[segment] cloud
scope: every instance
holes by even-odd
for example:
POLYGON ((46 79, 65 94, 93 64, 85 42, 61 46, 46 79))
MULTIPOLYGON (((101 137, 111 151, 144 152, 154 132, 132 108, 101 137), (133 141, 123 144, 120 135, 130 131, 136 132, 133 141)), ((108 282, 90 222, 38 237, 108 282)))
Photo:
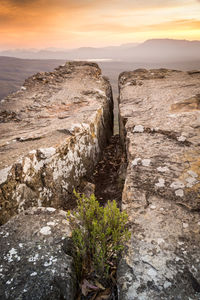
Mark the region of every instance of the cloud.
POLYGON ((90 32, 101 31, 116 33, 120 34, 127 33, 141 32, 152 31, 164 31, 175 30, 173 31, 182 30, 193 30, 200 29, 200 20, 194 19, 181 19, 179 20, 171 21, 154 24, 145 25, 141 26, 136 25, 134 26, 128 26, 123 24, 115 23, 94 24, 83 26, 82 26, 81 30, 90 32))
POLYGON ((41 0, 31 0, 33 1, 27 0, 2 0, 1 3, 2 3, 6 6, 11 7, 21 8, 26 7, 35 6, 35 4, 38 4, 42 2, 41 0))
POLYGON ((55 27, 56 25, 61 23, 61 20, 66 27, 69 24, 70 20, 76 22, 77 17, 81 14, 84 16, 84 12, 88 10, 89 2, 92 0, 87 0, 83 1, 79 0, 74 1, 70 0, 31 0, 0 0, 0 22, 1 26, 0 30, 3 28, 12 28, 16 30, 24 27, 25 30, 32 27, 32 31, 36 28, 46 26, 46 27, 51 26, 55 27))
POLYGON ((9 3, 17 5, 31 4, 35 2, 39 2, 36 0, 31 1, 29 0, 8 0, 8 4, 9 3))
POLYGON ((5 5, 12 6, 20 8, 26 7, 24 8, 33 7, 37 8, 46 7, 47 9, 50 7, 55 7, 59 9, 59 7, 61 8, 65 7, 66 8, 72 8, 72 7, 76 8, 87 7, 90 5, 92 5, 93 1, 91 0, 75 0, 77 1, 69 0, 31 0, 33 1, 27 0, 2 0, 2 1, 5 5))
MULTIPOLYGON (((121 9, 125 8, 134 9, 141 9, 161 7, 165 7, 183 5, 188 0, 168 0, 164 1, 156 0, 148 0, 150 1, 142 0, 123 0, 123 2, 120 0, 100 0, 102 1, 96 0, 2 0, 0 1, 10 6, 21 7, 33 7, 31 6, 39 7, 43 6, 50 7, 55 7, 60 8, 58 7, 73 8, 85 8, 83 7, 92 8, 99 7, 106 8, 104 7, 116 9, 122 8, 121 9)), ((200 0, 196 0, 199 2, 200 0)))
POLYGON ((124 39, 138 34, 140 39, 146 38, 147 34, 159 33, 178 30, 182 32, 190 30, 198 35, 200 27, 200 15, 197 8, 200 2, 200 0, 167 0, 163 1, 159 0, 98 0, 0 0, 0 25, 1 45, 3 45, 5 40, 8 39, 10 44, 20 44, 21 43, 33 46, 43 44, 52 39, 52 43, 60 39, 64 45, 80 43, 89 44, 96 41, 100 44, 103 39, 109 44, 112 44, 112 33, 116 38, 115 42, 117 43, 118 34, 124 39), (176 20, 178 15, 179 20, 176 20))

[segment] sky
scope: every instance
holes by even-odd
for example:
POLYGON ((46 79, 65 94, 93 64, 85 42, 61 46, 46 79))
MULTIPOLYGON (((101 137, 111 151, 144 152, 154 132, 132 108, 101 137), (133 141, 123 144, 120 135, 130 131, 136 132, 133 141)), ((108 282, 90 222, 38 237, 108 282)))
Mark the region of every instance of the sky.
POLYGON ((113 45, 119 45, 125 43, 142 42, 148 39, 157 38, 166 38, 196 40, 200 40, 200 0, 0 0, 0 49, 25 48, 35 48, 39 49, 52 47, 59 48, 73 48, 85 46, 99 47, 113 45))

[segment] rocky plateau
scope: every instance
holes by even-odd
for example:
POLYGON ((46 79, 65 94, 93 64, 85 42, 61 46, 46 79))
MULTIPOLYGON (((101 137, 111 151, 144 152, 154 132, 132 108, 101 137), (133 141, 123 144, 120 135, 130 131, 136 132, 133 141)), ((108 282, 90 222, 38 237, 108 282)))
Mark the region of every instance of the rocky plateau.
POLYGON ((12 216, 30 207, 37 206, 44 206, 67 209, 71 207, 72 190, 80 184, 81 178, 91 173, 99 159, 103 148, 107 145, 113 129, 113 104, 111 87, 107 79, 102 76, 99 68, 96 63, 70 62, 49 73, 39 73, 27 79, 19 91, 2 100, 0 104, 0 133, 1 137, 0 144, 0 224, 4 223, 12 216))
POLYGON ((118 273, 119 295, 119 300, 145 300, 150 299, 154 300, 167 299, 173 300, 177 299, 184 300, 200 299, 200 168, 200 72, 184 72, 163 69, 155 70, 138 69, 132 72, 125 72, 120 75, 119 79, 120 97, 119 95, 120 132, 123 145, 126 152, 128 165, 125 183, 122 198, 122 208, 127 210, 131 223, 132 239, 127 252, 119 267, 118 273))
POLYGON ((109 82, 102 74, 97 64, 84 62, 69 62, 50 73, 39 73, 27 79, 19 91, 0 101, 0 221, 2 225, 0 229, 0 300, 64 300, 76 299, 76 281, 70 249, 70 238, 71 234, 65 211, 75 205, 71 190, 85 185, 85 193, 98 192, 100 203, 105 205, 105 198, 114 195, 120 205, 122 188, 123 190, 121 208, 128 213, 132 236, 118 267, 117 274, 118 300, 200 300, 200 111, 200 71, 183 72, 165 69, 140 69, 130 72, 122 72, 119 77, 119 125, 120 137, 123 153, 117 136, 111 138, 113 130, 113 109, 112 90, 109 82), (92 183, 86 183, 88 178, 92 178, 92 183), (119 185, 119 191, 114 190, 119 185))

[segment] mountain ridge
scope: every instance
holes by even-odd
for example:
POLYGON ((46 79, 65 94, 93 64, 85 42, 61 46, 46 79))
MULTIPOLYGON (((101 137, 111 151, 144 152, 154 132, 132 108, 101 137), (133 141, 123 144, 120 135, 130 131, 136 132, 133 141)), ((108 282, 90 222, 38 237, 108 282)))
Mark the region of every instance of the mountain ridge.
POLYGON ((140 44, 134 43, 130 43, 124 44, 117 46, 95 47, 78 47, 80 48, 58 50, 54 49, 42 49, 38 50, 34 49, 16 49, 0 51, 0 56, 5 56, 28 59, 63 59, 67 60, 78 59, 90 59, 103 58, 107 59, 120 60, 140 59, 141 58, 157 60, 167 59, 167 57, 173 60, 189 58, 195 59, 200 58, 200 41, 196 40, 192 41, 187 40, 167 39, 149 39, 140 44))

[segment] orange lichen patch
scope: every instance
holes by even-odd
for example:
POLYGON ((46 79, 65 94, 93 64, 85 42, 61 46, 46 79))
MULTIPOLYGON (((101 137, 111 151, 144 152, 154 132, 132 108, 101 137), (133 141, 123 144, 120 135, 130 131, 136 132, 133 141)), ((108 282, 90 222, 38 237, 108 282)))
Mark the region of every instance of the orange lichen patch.
POLYGON ((176 103, 171 105, 171 109, 169 109, 173 112, 186 112, 191 111, 200 110, 200 94, 198 94, 195 96, 185 100, 182 102, 176 103))
POLYGON ((193 171, 198 174, 199 181, 200 179, 200 150, 196 151, 191 151, 190 153, 186 153, 185 156, 185 158, 189 161, 190 165, 190 170, 193 171))
POLYGON ((97 113, 95 122, 99 122, 99 121, 101 118, 103 113, 101 108, 97 110, 97 113))
POLYGON ((198 194, 198 198, 200 198, 200 150, 194 150, 192 151, 188 151, 184 154, 182 159, 186 165, 186 167, 185 171, 182 175, 180 179, 181 179, 186 183, 186 187, 185 191, 187 192, 191 192, 192 191, 197 193, 198 194))
POLYGON ((97 112, 96 117, 93 125, 92 123, 90 126, 91 135, 94 140, 96 137, 97 137, 95 131, 95 125, 100 124, 100 119, 102 116, 102 109, 98 109, 97 112))
POLYGON ((95 139, 96 137, 95 131, 95 127, 94 124, 90 124, 90 129, 92 138, 95 139))

